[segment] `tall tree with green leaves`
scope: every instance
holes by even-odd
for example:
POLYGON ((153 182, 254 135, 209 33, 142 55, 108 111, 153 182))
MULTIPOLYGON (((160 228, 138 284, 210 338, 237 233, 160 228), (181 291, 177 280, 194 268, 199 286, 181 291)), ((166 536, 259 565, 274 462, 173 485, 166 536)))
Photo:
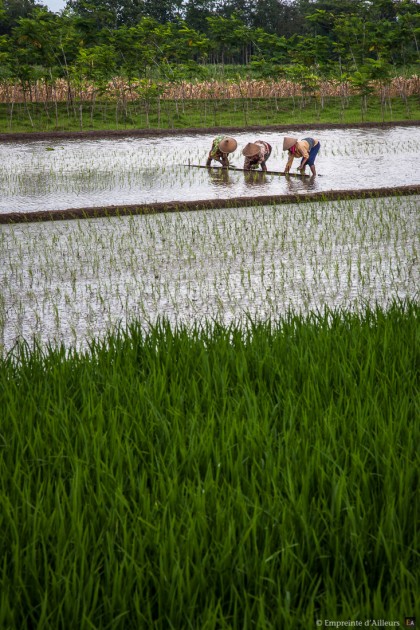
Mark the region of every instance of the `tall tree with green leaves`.
POLYGON ((396 47, 398 47, 402 63, 404 64, 417 63, 420 61, 420 5, 414 0, 402 0, 399 4, 397 10, 396 22, 397 26, 397 42, 396 47))
POLYGON ((77 15, 94 19, 100 27, 109 27, 114 28, 122 25, 133 26, 139 22, 142 17, 151 17, 162 23, 173 21, 182 16, 182 0, 72 0, 68 0, 67 7, 77 15))
POLYGON ((0 4, 0 35, 6 33, 10 33, 12 29, 18 22, 20 18, 30 17, 34 10, 38 8, 47 8, 40 2, 36 2, 36 0, 2 0, 0 4))
POLYGON ((205 34, 208 34, 209 30, 209 24, 207 18, 211 17, 215 17, 218 13, 220 3, 216 0, 186 0, 183 4, 184 18, 187 24, 192 28, 205 34))
POLYGON ((249 59, 252 52, 252 30, 244 24, 242 20, 234 14, 229 17, 220 16, 207 18, 209 26, 209 36, 210 40, 213 44, 213 48, 215 61, 223 64, 237 62, 242 63, 246 63, 249 59))
POLYGON ((253 27, 262 29, 268 33, 280 36, 290 37, 295 34, 302 34, 306 29, 305 19, 297 4, 286 0, 260 0, 257 2, 253 3, 251 10, 251 22, 253 27))
POLYGON ((66 7, 68 9, 76 16, 88 21, 90 28, 97 31, 103 28, 116 28, 120 22, 120 16, 118 12, 118 4, 113 0, 100 0, 96 1, 86 0, 68 0, 66 7))

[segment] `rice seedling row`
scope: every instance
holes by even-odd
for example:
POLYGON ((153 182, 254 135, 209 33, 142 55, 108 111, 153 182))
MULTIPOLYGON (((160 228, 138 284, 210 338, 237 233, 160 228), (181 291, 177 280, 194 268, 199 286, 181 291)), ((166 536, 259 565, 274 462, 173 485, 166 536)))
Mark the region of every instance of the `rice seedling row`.
MULTIPOLYGON (((245 173, 228 173, 184 168, 187 159, 196 164, 205 164, 213 136, 200 134, 147 138, 126 138, 122 139, 33 141, 20 143, 0 143, 0 158, 2 165, 0 176, 0 213, 41 211, 88 207, 190 200, 304 193, 321 191, 386 187, 419 183, 416 166, 420 158, 420 145, 417 128, 413 126, 378 129, 335 129, 316 132, 322 146, 316 166, 322 177, 311 179, 287 179, 270 175, 258 178, 245 173)), ((283 171, 288 157, 282 151, 282 134, 270 132, 248 132, 235 134, 238 140, 238 149, 232 156, 232 162, 239 166, 243 165, 242 147, 250 140, 262 136, 274 147, 269 162, 269 169, 283 171)), ((291 129, 288 133, 301 137, 315 134, 311 129, 295 131, 291 129)))
POLYGON ((249 315, 260 320, 275 320, 289 311, 307 313, 328 308, 361 311, 368 305, 380 304, 383 308, 394 299, 417 299, 419 286, 418 243, 418 196, 398 198, 368 199, 218 210, 37 224, 19 224, 0 227, 1 270, 0 339, 4 351, 10 350, 18 339, 84 348, 92 337, 101 337, 109 331, 137 319, 146 328, 164 316, 174 325, 215 320, 225 324, 242 321, 249 315))

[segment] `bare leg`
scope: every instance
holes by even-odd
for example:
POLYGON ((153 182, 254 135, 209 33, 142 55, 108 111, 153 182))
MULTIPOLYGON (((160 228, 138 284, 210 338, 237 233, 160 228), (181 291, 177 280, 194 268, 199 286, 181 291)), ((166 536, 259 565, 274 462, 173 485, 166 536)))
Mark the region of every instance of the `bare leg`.
POLYGON ((310 167, 312 174, 312 176, 316 176, 316 170, 315 165, 311 165, 310 167))

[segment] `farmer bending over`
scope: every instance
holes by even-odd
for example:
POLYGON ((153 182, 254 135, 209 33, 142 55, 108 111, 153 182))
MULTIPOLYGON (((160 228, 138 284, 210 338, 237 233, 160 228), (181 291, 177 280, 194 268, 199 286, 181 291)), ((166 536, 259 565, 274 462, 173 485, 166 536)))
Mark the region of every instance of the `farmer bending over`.
POLYGON ((289 137, 284 137, 283 147, 283 151, 288 150, 289 154, 288 161, 285 168, 285 173, 289 173, 291 167, 293 162, 294 158, 302 158, 298 170, 300 170, 303 176, 305 173, 306 166, 310 167, 313 176, 317 175, 314 162, 320 147, 320 143, 318 139, 311 138, 309 137, 299 141, 298 139, 289 137))
POLYGON ((263 171, 267 171, 266 162, 270 156, 272 149, 271 145, 264 141, 260 140, 257 140, 253 143, 248 143, 244 148, 242 152, 245 157, 244 166, 244 170, 250 170, 256 168, 260 165, 263 171))
POLYGON ((237 146, 237 142, 234 138, 226 136, 220 136, 216 137, 213 141, 212 146, 207 159, 206 166, 210 168, 212 160, 217 161, 221 163, 223 167, 229 167, 228 153, 232 153, 236 150, 237 146))

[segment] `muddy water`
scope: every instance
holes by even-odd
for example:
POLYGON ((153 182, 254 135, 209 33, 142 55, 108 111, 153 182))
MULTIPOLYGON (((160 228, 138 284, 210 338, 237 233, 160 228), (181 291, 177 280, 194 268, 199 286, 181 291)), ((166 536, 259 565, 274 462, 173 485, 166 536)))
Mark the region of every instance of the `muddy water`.
POLYGON ((66 346, 85 347, 91 337, 102 337, 109 331, 136 318, 144 327, 164 316, 174 325, 216 320, 225 323, 246 319, 246 313, 257 319, 277 319, 289 311, 305 313, 325 309, 364 310, 368 304, 386 306, 394 299, 418 299, 420 287, 418 210, 420 197, 409 197, 268 206, 153 215, 7 225, 0 228, 0 353, 11 348, 18 339, 37 340, 42 344, 63 342, 66 346))
MULTIPOLYGON (((319 177, 313 178, 288 178, 271 175, 259 175, 192 168, 185 164, 205 164, 213 136, 201 134, 142 138, 29 141, 25 143, 0 143, 0 213, 41 211, 74 208, 189 200, 275 195, 361 188, 377 188, 420 183, 420 133, 418 127, 396 127, 384 129, 345 129, 321 130, 315 133, 310 130, 297 132, 291 129, 286 134, 302 138, 311 135, 319 138, 322 146, 316 162, 319 177)), ((239 147, 230 160, 238 167, 243 167, 242 148, 246 143, 260 138, 269 142, 274 148, 268 164, 269 170, 283 171, 288 155, 282 151, 282 134, 273 132, 257 135, 247 132, 235 134, 239 147)), ((297 172, 298 159, 291 172, 297 172)))

